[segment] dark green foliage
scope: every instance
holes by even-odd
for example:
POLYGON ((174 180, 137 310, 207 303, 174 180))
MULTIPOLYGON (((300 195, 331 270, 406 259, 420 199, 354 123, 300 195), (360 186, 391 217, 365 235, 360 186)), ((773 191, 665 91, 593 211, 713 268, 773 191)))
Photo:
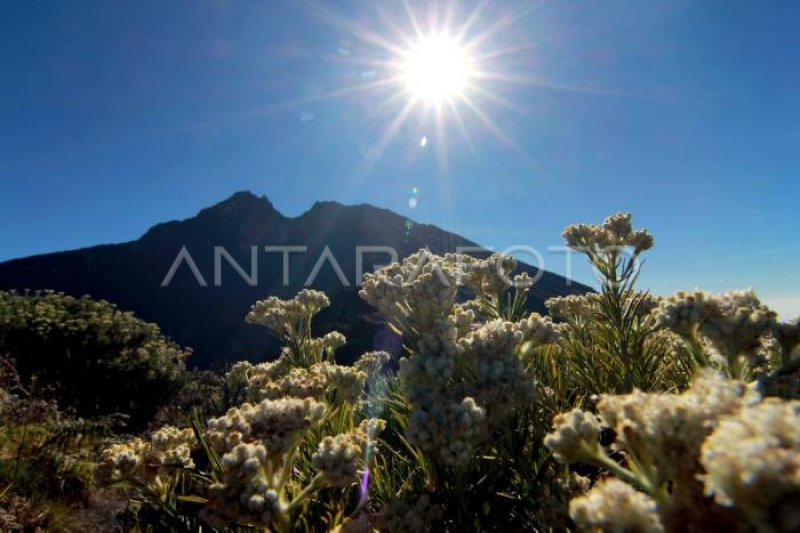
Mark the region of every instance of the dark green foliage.
POLYGON ((131 313, 121 311, 110 303, 85 297, 77 298, 54 292, 46 291, 33 293, 0 292, 0 353, 13 359, 24 383, 35 375, 40 384, 51 388, 54 396, 63 407, 73 407, 81 417, 124 412, 130 416, 130 424, 136 427, 146 422, 160 404, 176 390, 185 372, 185 361, 191 352, 162 335, 157 325, 142 322, 131 313))
MULTIPOLYGON (((105 513, 96 508, 90 511, 92 496, 97 490, 94 480, 95 458, 104 446, 107 438, 120 422, 117 417, 104 417, 91 420, 75 417, 71 412, 60 410, 54 401, 40 398, 36 389, 23 387, 13 366, 8 360, 0 358, 0 531, 32 531, 51 530, 60 531, 77 529, 83 514, 93 514, 98 521, 105 513)), ((111 505, 121 506, 125 502, 115 501, 111 505)))

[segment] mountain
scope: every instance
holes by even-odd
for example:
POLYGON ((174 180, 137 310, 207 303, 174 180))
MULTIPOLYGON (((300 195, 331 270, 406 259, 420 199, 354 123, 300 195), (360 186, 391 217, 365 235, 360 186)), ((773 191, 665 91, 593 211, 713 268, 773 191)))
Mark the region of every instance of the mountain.
MULTIPOLYGON (((325 291, 333 304, 314 322, 320 334, 336 328, 349 338, 340 355, 345 362, 366 350, 379 348, 397 350, 400 343, 381 323, 380 318, 358 297, 356 283, 356 246, 381 246, 394 248, 402 258, 425 246, 435 253, 455 251, 456 247, 477 247, 475 243, 431 225, 416 224, 391 211, 369 205, 345 206, 335 202, 316 202, 308 212, 294 218, 285 217, 274 208, 267 198, 242 191, 188 219, 158 224, 134 241, 16 259, 0 264, 0 289, 51 289, 75 295, 86 294, 109 301, 161 326, 162 330, 178 342, 196 349, 190 363, 205 368, 240 359, 262 360, 276 356, 278 344, 263 328, 244 323, 244 317, 251 304, 272 294, 288 299, 301 289, 327 247, 350 285, 343 287, 328 257, 310 287, 325 291), (283 287, 283 252, 265 252, 265 247, 306 246, 308 251, 288 253, 289 286, 283 287), (225 258, 226 252, 249 277, 251 273, 252 247, 256 247, 257 278, 248 283, 225 258), (162 287, 182 250, 192 259, 201 278, 196 277, 184 256, 169 283, 162 287), (215 279, 215 246, 225 249, 219 252, 219 279, 215 279)), ((530 309, 544 311, 543 301, 551 296, 586 292, 590 288, 545 271, 529 294, 530 309)), ((390 258, 386 253, 364 253, 363 272, 372 271, 373 266, 387 263, 390 258)), ((520 269, 535 274, 535 268, 522 264, 520 269)))

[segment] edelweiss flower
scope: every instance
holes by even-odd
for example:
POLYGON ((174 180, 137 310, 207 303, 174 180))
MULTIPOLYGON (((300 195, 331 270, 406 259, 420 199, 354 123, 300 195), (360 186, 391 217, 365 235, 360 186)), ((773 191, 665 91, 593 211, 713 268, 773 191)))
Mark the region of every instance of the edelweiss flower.
POLYGON ((706 292, 696 291, 692 293, 680 292, 663 300, 654 313, 657 324, 667 328, 684 337, 691 338, 696 334, 700 334, 707 339, 730 361, 740 354, 751 355, 759 348, 761 339, 776 329, 776 315, 760 302, 752 291, 735 291, 719 295, 713 295, 706 292))
POLYGON ((771 398, 723 418, 702 445, 702 463, 706 471, 704 478, 707 495, 713 495, 718 503, 740 509, 756 529, 772 529, 776 531, 792 531, 800 528, 800 509, 797 504, 800 500, 800 401, 787 401, 771 398))
POLYGON ((120 478, 136 477, 145 482, 150 482, 160 475, 176 473, 180 469, 194 468, 194 463, 191 457, 191 450, 196 438, 191 428, 181 429, 170 426, 165 426, 151 434, 149 442, 137 437, 126 443, 114 444, 103 451, 101 458, 101 465, 99 471, 100 477, 107 482, 120 478))
POLYGON ((305 289, 298 293, 296 297, 290 300, 283 300, 275 296, 271 296, 264 300, 256 302, 251 308, 246 317, 246 322, 265 326, 281 338, 292 333, 303 320, 311 317, 329 305, 329 300, 323 292, 305 289))
POLYGON ((555 416, 553 423, 555 431, 545 437, 544 444, 551 450, 559 461, 566 463, 576 462, 595 452, 598 447, 598 439, 600 431, 600 424, 597 416, 579 409, 575 409, 567 413, 562 413, 555 416))
POLYGON ((374 445, 374 440, 385 427, 385 422, 380 419, 363 420, 359 427, 350 432, 331 437, 325 437, 320 443, 317 450, 312 456, 312 462, 315 468, 322 472, 327 480, 334 486, 345 486, 356 481, 359 469, 365 465, 370 448, 374 445))
POLYGON ((422 531, 434 531, 434 526, 440 519, 444 512, 443 506, 433 503, 429 494, 422 494, 409 496, 392 500, 386 503, 377 514, 374 519, 374 524, 379 530, 394 533, 416 533, 422 531))
POLYGON ((391 356, 387 351, 371 351, 363 354, 354 364, 354 368, 366 374, 369 379, 380 371, 389 360, 390 362, 391 356))
POLYGON ((662 532, 664 528, 659 518, 657 504, 653 499, 623 482, 613 478, 609 478, 600 482, 584 496, 574 499, 570 503, 570 516, 579 529, 590 531, 603 531, 649 533, 662 532))
MULTIPOLYGON (((492 254, 489 258, 481 260, 469 257, 464 263, 464 271, 463 280, 466 285, 470 287, 478 297, 497 298, 513 284, 512 275, 517 266, 516 260, 511 256, 499 254, 492 254)), ((516 279, 522 284, 528 283, 530 279, 523 276, 516 279)))
POLYGON ((582 295, 572 295, 550 298, 545 301, 545 305, 552 316, 564 319, 577 318, 588 319, 596 309, 597 299, 596 295, 591 293, 582 295))
POLYGON ((608 249, 624 247, 632 247, 637 255, 643 251, 650 249, 653 245, 653 236, 646 230, 633 230, 631 223, 631 213, 617 213, 606 218, 602 225, 593 225, 581 224, 569 226, 561 233, 568 246, 577 250, 592 254, 600 253, 608 249))
POLYGON ((208 489, 208 502, 199 516, 214 527, 223 528, 232 524, 239 524, 260 527, 270 527, 278 516, 284 511, 285 505, 276 491, 270 487, 265 475, 264 468, 268 454, 263 445, 240 443, 222 457, 223 474, 221 481, 210 485, 208 489))
POLYGON ((618 445, 651 460, 667 479, 692 479, 698 467, 699 450, 704 440, 713 429, 721 416, 737 412, 743 407, 759 400, 759 394, 741 382, 725 379, 718 375, 710 372, 697 377, 689 389, 680 395, 635 392, 619 396, 612 395, 606 396, 598 403, 598 411, 604 425, 612 428, 618 436, 618 445))
POLYGON ((270 458, 277 458, 290 449, 300 434, 314 425, 325 413, 325 405, 308 398, 302 400, 293 398, 286 398, 278 400, 265 400, 255 406, 246 402, 237 408, 232 408, 222 417, 209 420, 207 435, 211 443, 219 453, 229 451, 241 443, 263 443, 268 451, 270 458))
POLYGON ((412 399, 413 409, 408 421, 407 436, 411 443, 441 458, 444 463, 456 466, 464 464, 470 460, 474 446, 483 437, 485 412, 472 398, 465 398, 459 403, 445 397, 420 391, 421 395, 412 399))

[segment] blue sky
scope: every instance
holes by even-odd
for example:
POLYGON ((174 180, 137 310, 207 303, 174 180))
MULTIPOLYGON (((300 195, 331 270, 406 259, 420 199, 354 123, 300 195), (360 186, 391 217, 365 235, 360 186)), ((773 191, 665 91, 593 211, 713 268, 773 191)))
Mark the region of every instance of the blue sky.
MULTIPOLYGON (((390 77, 393 54, 365 38, 367 29, 399 46, 414 33, 400 2, 326 1, 325 9, 289 2, 162 1, 1 2, 0 16, 0 259, 135 239, 154 223, 186 217, 242 188, 266 195, 286 215, 299 215, 318 200, 376 204, 500 249, 520 243, 541 249, 560 243, 561 228, 574 222, 597 222, 616 210, 632 211, 636 223, 653 231, 657 245, 648 255, 641 283, 659 294, 698 287, 717 292, 751 286, 786 315, 800 313, 799 170, 800 162, 800 2, 709 1, 488 2, 464 39, 473 43, 493 27, 501 28, 473 47, 477 55, 494 54, 476 64, 500 77, 474 80, 480 91, 471 93, 491 128, 462 102, 455 101, 467 138, 453 113, 445 112, 439 129, 427 106, 417 105, 380 151, 376 146, 403 105, 401 86, 355 90, 390 77)), ((409 4, 425 29, 443 27, 428 3, 409 4)), ((467 18, 476 3, 458 2, 453 27, 467 18)), ((547 269, 564 272, 564 256, 544 255, 547 269)), ((577 270, 578 279, 591 281, 586 270, 577 270)))

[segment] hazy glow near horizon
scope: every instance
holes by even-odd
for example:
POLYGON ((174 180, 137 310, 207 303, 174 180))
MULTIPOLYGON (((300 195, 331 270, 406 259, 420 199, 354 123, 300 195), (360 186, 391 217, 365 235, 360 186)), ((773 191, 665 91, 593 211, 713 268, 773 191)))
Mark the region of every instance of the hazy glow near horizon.
POLYGON ((466 48, 457 40, 446 35, 431 35, 419 39, 404 55, 402 66, 402 76, 408 90, 414 99, 430 104, 440 104, 463 94, 469 85, 472 63, 466 48))

